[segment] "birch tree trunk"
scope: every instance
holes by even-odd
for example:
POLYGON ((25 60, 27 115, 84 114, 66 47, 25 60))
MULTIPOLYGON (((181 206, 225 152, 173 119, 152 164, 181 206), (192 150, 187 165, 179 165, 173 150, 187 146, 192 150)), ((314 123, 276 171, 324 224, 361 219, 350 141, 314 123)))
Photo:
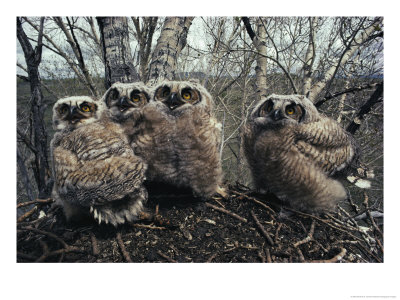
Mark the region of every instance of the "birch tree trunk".
POLYGON ((317 17, 309 17, 309 25, 310 29, 309 36, 309 42, 307 47, 305 59, 303 68, 304 72, 302 90, 301 89, 301 94, 305 95, 309 92, 311 88, 313 71, 313 66, 315 59, 316 52, 315 49, 315 29, 317 25, 318 20, 317 17))
POLYGON ((256 48, 259 55, 257 55, 257 65, 255 69, 256 73, 257 100, 261 100, 267 98, 267 79, 266 75, 267 65, 267 57, 266 34, 266 29, 260 17, 257 21, 257 37, 259 38, 253 40, 255 43, 256 48))
POLYGON ((342 54, 334 63, 325 73, 322 79, 314 84, 311 89, 308 97, 311 101, 315 102, 317 98, 322 91, 327 85, 334 77, 338 69, 348 61, 359 48, 362 44, 366 42, 372 36, 376 30, 376 26, 383 20, 381 18, 377 18, 371 25, 364 30, 358 33, 353 40, 344 51, 342 54))
POLYGON ((33 142, 31 146, 35 157, 33 165, 33 169, 39 193, 38 198, 49 198, 51 191, 50 168, 49 168, 47 144, 47 133, 44 122, 45 105, 43 101, 39 72, 38 68, 42 57, 42 45, 44 18, 41 18, 38 39, 36 48, 34 50, 29 40, 22 27, 21 19, 17 17, 17 38, 23 50, 27 66, 28 75, 30 84, 31 96, 30 100, 31 106, 30 114, 32 127, 33 142))
POLYGON ((149 71, 148 83, 152 85, 165 79, 173 80, 176 76, 176 66, 178 57, 182 50, 186 45, 188 32, 194 17, 166 17, 162 30, 155 49, 152 55, 149 71))
POLYGON ((101 42, 103 49, 103 54, 105 66, 105 88, 108 89, 114 82, 134 82, 139 80, 138 74, 132 62, 131 51, 129 40, 128 26, 126 17, 97 17, 97 21, 99 26, 101 37, 101 42))

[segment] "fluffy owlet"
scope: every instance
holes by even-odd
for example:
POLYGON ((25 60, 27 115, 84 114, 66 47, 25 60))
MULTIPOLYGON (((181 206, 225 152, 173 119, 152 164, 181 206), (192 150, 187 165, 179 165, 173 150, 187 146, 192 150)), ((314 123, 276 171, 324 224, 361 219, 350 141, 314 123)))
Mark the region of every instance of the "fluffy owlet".
POLYGON ((223 192, 220 187, 222 183, 222 170, 219 149, 221 126, 213 116, 213 99, 204 87, 196 81, 164 81, 153 89, 151 100, 143 109, 143 119, 140 133, 133 137, 131 145, 138 156, 143 157, 148 166, 146 176, 150 181, 166 183, 179 187, 190 188, 196 196, 204 199, 208 198, 217 192, 223 192))
POLYGON ((147 192, 142 184, 145 178, 146 164, 134 154, 120 126, 110 120, 103 103, 86 96, 62 98, 56 102, 53 108, 53 126, 56 132, 51 142, 51 148, 55 183, 53 191, 53 198, 63 206, 67 219, 80 215, 91 215, 99 222, 111 223, 115 226, 119 224, 137 219, 147 199, 147 192))
POLYGON ((150 98, 150 90, 146 85, 141 82, 129 83, 118 83, 113 84, 106 92, 101 101, 104 102, 108 109, 111 117, 113 121, 121 125, 124 130, 126 135, 130 138, 135 135, 138 129, 137 123, 141 119, 143 107, 147 104, 150 98))
POLYGON ((259 102, 252 112, 249 123, 245 127, 243 138, 245 154, 252 172, 254 182, 258 190, 270 190, 279 198, 297 209, 309 211, 319 211, 332 210, 338 202, 346 198, 347 194, 342 184, 333 177, 339 173, 345 172, 358 158, 358 151, 355 141, 351 135, 341 128, 337 122, 320 114, 310 100, 303 96, 297 95, 271 95, 265 100, 259 102))

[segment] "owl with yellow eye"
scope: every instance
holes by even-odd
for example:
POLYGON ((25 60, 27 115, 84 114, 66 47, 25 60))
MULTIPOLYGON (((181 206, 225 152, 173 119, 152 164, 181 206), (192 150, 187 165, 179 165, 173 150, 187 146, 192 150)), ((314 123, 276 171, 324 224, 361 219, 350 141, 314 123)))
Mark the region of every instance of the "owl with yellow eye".
POLYGON ((202 84, 194 80, 187 81, 165 81, 160 83, 153 88, 149 102, 143 109, 143 117, 140 134, 133 137, 131 144, 136 154, 144 159, 148 166, 146 176, 149 181, 155 183, 159 182, 178 187, 189 188, 195 196, 201 199, 206 199, 217 193, 225 194, 222 188, 222 170, 219 149, 221 134, 221 125, 214 116, 212 97, 202 84))
POLYGON ((53 125, 55 133, 51 143, 52 165, 55 182, 52 195, 57 204, 61 205, 68 220, 92 217, 99 223, 111 224, 116 226, 139 218, 147 198, 147 192, 143 185, 147 165, 134 154, 120 125, 112 121, 110 115, 103 102, 94 99, 86 96, 76 96, 61 99, 56 102, 53 108, 53 125))
POLYGON ((359 154, 358 147, 353 137, 348 133, 335 121, 319 113, 313 103, 303 95, 277 95, 273 94, 257 104, 251 114, 249 122, 245 126, 243 133, 244 152, 251 170, 254 184, 259 191, 270 191, 283 201, 295 208, 305 211, 316 212, 333 210, 338 202, 345 199, 347 195, 345 188, 337 179, 341 175, 345 175, 357 163, 359 154))
POLYGON ((101 100, 106 106, 113 121, 121 125, 129 139, 136 134, 139 128, 138 123, 141 119, 143 107, 150 101, 150 89, 143 82, 127 83, 122 83, 116 82, 105 93, 101 100))

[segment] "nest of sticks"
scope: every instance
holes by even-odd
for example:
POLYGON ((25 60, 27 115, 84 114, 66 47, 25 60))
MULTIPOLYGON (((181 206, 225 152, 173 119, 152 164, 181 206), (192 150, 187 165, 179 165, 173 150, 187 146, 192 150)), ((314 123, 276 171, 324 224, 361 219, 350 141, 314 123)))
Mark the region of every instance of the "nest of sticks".
POLYGON ((41 199, 17 204, 17 262, 220 262, 305 262, 310 263, 383 262, 383 221, 381 217, 377 218, 371 213, 367 194, 364 194, 364 203, 359 207, 349 198, 347 203, 341 203, 335 213, 319 215, 313 215, 287 208, 282 212, 281 203, 272 195, 257 195, 248 188, 238 183, 234 186, 229 186, 229 198, 215 197, 206 202, 200 202, 190 196, 178 198, 167 196, 149 196, 148 209, 154 212, 152 219, 123 225, 116 228, 110 225, 99 225, 90 220, 84 223, 67 223, 63 214, 62 209, 53 205, 52 199, 41 199))

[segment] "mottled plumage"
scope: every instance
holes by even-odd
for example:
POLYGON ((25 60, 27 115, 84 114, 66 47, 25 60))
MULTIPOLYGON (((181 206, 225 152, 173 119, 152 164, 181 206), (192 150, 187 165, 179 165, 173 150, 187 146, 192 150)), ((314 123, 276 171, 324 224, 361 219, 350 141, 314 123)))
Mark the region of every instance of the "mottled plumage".
POLYGON ((142 184, 145 178, 146 164, 134 154, 120 126, 111 121, 103 103, 86 96, 63 98, 56 102, 53 109, 53 125, 56 132, 51 142, 51 148, 55 181, 53 196, 58 203, 62 205, 68 219, 78 215, 86 215, 90 214, 99 222, 111 223, 115 226, 136 219, 141 212, 147 199, 147 192, 142 184))
POLYGON ((353 137, 341 128, 337 122, 319 113, 311 101, 304 96, 296 95, 271 95, 265 100, 257 104, 252 113, 249 122, 245 128, 243 137, 245 154, 252 172, 254 182, 257 189, 272 192, 295 208, 308 211, 317 211, 332 210, 338 202, 346 198, 347 194, 342 184, 333 177, 340 173, 344 173, 358 158, 357 146, 353 137))
POLYGON ((141 119, 143 107, 148 103, 150 96, 150 90, 143 82, 127 83, 122 83, 116 82, 106 92, 104 96, 102 97, 101 102, 105 103, 110 113, 112 120, 116 123, 120 124, 129 138, 135 135, 138 129, 137 122, 141 119))
POLYGON ((143 109, 143 118, 140 128, 140 132, 132 137, 132 146, 136 154, 143 158, 149 166, 146 175, 149 181, 166 183, 181 187, 191 188, 195 195, 202 198, 207 198, 218 192, 224 192, 221 188, 222 180, 222 172, 219 149, 221 126, 213 116, 213 101, 211 96, 201 84, 195 81, 167 81, 161 83, 154 88, 150 102, 143 109))

